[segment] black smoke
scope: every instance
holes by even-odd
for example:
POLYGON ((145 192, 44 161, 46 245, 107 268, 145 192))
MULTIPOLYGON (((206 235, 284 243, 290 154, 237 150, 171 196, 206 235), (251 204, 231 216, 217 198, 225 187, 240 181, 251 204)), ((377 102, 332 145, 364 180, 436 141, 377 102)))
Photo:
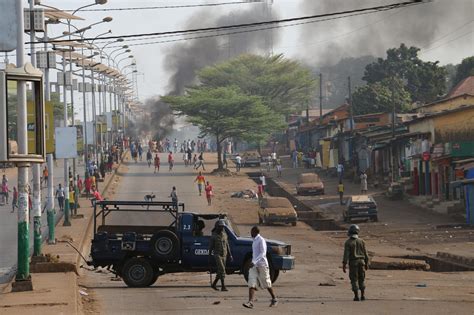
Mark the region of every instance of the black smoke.
MULTIPOLYGON (((471 20, 474 4, 473 0, 460 0, 450 1, 437 0, 414 6, 366 15, 310 24, 303 26, 300 39, 302 43, 309 43, 301 51, 301 58, 322 66, 336 63, 343 58, 371 55, 377 57, 384 56, 387 49, 399 47, 400 43, 421 48, 427 47, 431 43, 467 21, 471 20), (316 45, 312 43, 320 43, 316 45)), ((356 1, 338 0, 304 0, 301 7, 303 15, 328 13, 401 2, 397 0, 360 0, 356 1)))
MULTIPOLYGON (((278 34, 277 30, 266 30, 260 31, 229 35, 225 35, 214 37, 191 40, 174 45, 167 51, 167 55, 164 63, 166 71, 170 74, 170 78, 168 88, 169 94, 178 95, 183 93, 185 87, 195 83, 196 77, 196 72, 203 67, 237 56, 243 53, 270 53, 272 44, 277 42, 278 34)), ((268 5, 264 3, 254 3, 239 7, 240 11, 234 11, 228 14, 220 14, 215 11, 204 10, 197 13, 192 17, 184 28, 194 28, 220 26, 236 24, 249 23, 279 18, 275 14, 271 12, 268 5)), ((226 34, 233 31, 221 31, 220 34, 226 34)), ((209 33, 204 33, 196 36, 209 35, 209 33)))

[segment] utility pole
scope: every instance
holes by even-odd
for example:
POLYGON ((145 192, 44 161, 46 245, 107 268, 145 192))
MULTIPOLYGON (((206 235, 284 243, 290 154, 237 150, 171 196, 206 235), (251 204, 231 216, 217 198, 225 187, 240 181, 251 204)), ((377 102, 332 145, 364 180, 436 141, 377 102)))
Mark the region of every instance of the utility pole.
POLYGON ((322 73, 320 73, 319 76, 319 90, 320 108, 320 121, 321 123, 322 119, 323 113, 322 115, 323 109, 323 103, 322 86, 322 73))
MULTIPOLYGON (((33 223, 34 239, 33 256, 40 256, 41 254, 42 235, 41 230, 41 163, 32 163, 33 183, 33 198, 32 202, 33 210, 33 223)), ((30 33, 30 50, 31 64, 36 68, 36 62, 35 45, 32 43, 35 41, 34 6, 34 0, 29 0, 29 5, 30 33)), ((32 99, 35 99, 33 95, 32 99)), ((31 92, 34 93, 34 90, 31 92)))
MULTIPOLYGON (((48 234, 48 244, 56 244, 55 235, 55 220, 54 197, 54 167, 53 154, 48 152, 46 159, 47 158, 48 179, 47 184, 47 212, 48 234)), ((44 88, 45 102, 51 102, 49 75, 49 69, 50 65, 48 64, 44 71, 44 88)), ((44 37, 44 51, 48 54, 48 35, 47 30, 48 24, 45 24, 44 37)), ((50 118, 48 128, 54 128, 54 122, 51 116, 50 118)))
MULTIPOLYGON (((28 177, 29 163, 20 163, 17 165, 18 169, 18 221, 17 266, 16 281, 13 290, 21 290, 20 287, 24 290, 32 290, 31 278, 29 268, 29 231, 28 186, 28 177)), ((27 119, 27 106, 26 81, 18 81, 17 86, 17 127, 18 149, 18 154, 28 154, 27 119)), ((16 62, 18 67, 24 67, 24 23, 23 0, 16 0, 17 34, 16 62)))
MULTIPOLYGON (((64 160, 64 188, 63 186, 65 196, 64 197, 64 219, 63 226, 71 226, 70 218, 69 199, 69 165, 68 160, 66 157, 64 160)), ((66 71, 66 53, 64 49, 62 55, 63 59, 62 63, 63 67, 63 94, 64 112, 64 116, 63 127, 68 127, 68 117, 67 98, 67 94, 66 71)))
POLYGON ((351 166, 355 166, 353 147, 353 128, 354 130, 353 121, 353 104, 352 99, 351 82, 351 78, 352 77, 348 76, 348 98, 350 113, 350 129, 349 150, 349 158, 351 162, 351 166))

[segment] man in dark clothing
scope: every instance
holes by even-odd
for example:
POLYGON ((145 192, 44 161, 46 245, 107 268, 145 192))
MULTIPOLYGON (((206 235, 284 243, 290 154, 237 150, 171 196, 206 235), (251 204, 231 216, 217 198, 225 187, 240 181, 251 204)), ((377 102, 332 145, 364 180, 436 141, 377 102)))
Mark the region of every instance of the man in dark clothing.
POLYGON ((349 264, 349 276, 354 294, 354 301, 365 300, 365 272, 368 268, 369 264, 369 257, 365 246, 365 242, 361 239, 358 236, 360 230, 357 225, 354 224, 349 227, 348 233, 349 239, 345 243, 344 247, 343 266, 343 272, 346 273, 346 265, 349 264), (359 288, 361 292, 360 300, 358 292, 359 288))
POLYGON ((209 251, 209 255, 213 255, 216 262, 217 270, 217 274, 215 279, 211 286, 214 290, 218 290, 216 286, 219 279, 221 282, 221 291, 228 291, 225 285, 224 281, 226 272, 225 270, 227 255, 229 255, 231 262, 233 259, 228 240, 227 234, 225 230, 225 221, 221 219, 216 222, 216 226, 211 238, 210 243, 209 251))

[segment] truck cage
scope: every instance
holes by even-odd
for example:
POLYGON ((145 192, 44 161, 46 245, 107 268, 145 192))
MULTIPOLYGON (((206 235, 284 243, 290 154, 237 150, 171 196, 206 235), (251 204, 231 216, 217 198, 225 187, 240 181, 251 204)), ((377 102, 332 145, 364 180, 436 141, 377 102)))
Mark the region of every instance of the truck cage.
POLYGON ((94 212, 93 233, 97 233, 97 219, 101 217, 101 226, 105 226, 106 217, 112 212, 140 212, 163 213, 169 213, 173 218, 173 222, 167 228, 177 228, 177 223, 179 207, 183 213, 185 209, 184 203, 163 202, 147 201, 122 201, 102 200, 94 203, 94 212))

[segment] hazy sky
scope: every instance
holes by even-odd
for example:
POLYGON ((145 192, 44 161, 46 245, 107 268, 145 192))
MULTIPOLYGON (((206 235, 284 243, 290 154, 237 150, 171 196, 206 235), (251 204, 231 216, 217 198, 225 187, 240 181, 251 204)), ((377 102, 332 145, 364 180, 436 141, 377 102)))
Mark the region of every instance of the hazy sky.
MULTIPOLYGON (((439 60, 441 64, 458 63, 464 58, 474 54, 474 0, 436 0, 431 3, 403 9, 332 21, 286 27, 273 31, 273 52, 300 59, 305 62, 316 65, 323 65, 336 62, 341 58, 358 56, 370 53, 381 56, 386 49, 399 45, 402 42, 424 48, 421 55, 421 59, 434 61, 439 60)), ((110 29, 114 35, 180 30, 187 28, 191 25, 204 27, 213 26, 216 20, 232 23, 235 16, 244 15, 248 12, 261 12, 270 16, 262 3, 229 5, 216 7, 167 9, 131 11, 81 12, 76 14, 87 19, 77 23, 78 28, 100 20, 106 16, 113 16, 113 22, 98 25, 86 33, 87 36, 94 36, 110 29)), ((138 85, 139 95, 142 100, 153 95, 164 94, 169 91, 169 79, 173 71, 164 65, 166 57, 174 52, 173 48, 176 43, 131 46, 135 44, 154 41, 150 39, 137 41, 130 41, 122 43, 130 45, 138 66, 138 85)), ((281 18, 317 14, 403 1, 399 0, 275 0, 271 8, 271 16, 281 18)), ((107 5, 92 8, 111 8, 228 2, 236 0, 188 0, 184 1, 176 0, 161 1, 147 0, 110 0, 107 5)), ((44 3, 64 9, 74 9, 93 1, 63 0, 40 0, 44 3)), ((233 46, 233 36, 223 36, 218 54, 224 56, 233 46)), ((65 29, 60 25, 52 25, 51 33, 58 35, 65 29)), ((195 39, 179 45, 180 49, 192 46, 195 39)), ((262 41, 267 40, 262 32, 262 41)), ((124 60, 120 66, 126 65, 124 60)))

